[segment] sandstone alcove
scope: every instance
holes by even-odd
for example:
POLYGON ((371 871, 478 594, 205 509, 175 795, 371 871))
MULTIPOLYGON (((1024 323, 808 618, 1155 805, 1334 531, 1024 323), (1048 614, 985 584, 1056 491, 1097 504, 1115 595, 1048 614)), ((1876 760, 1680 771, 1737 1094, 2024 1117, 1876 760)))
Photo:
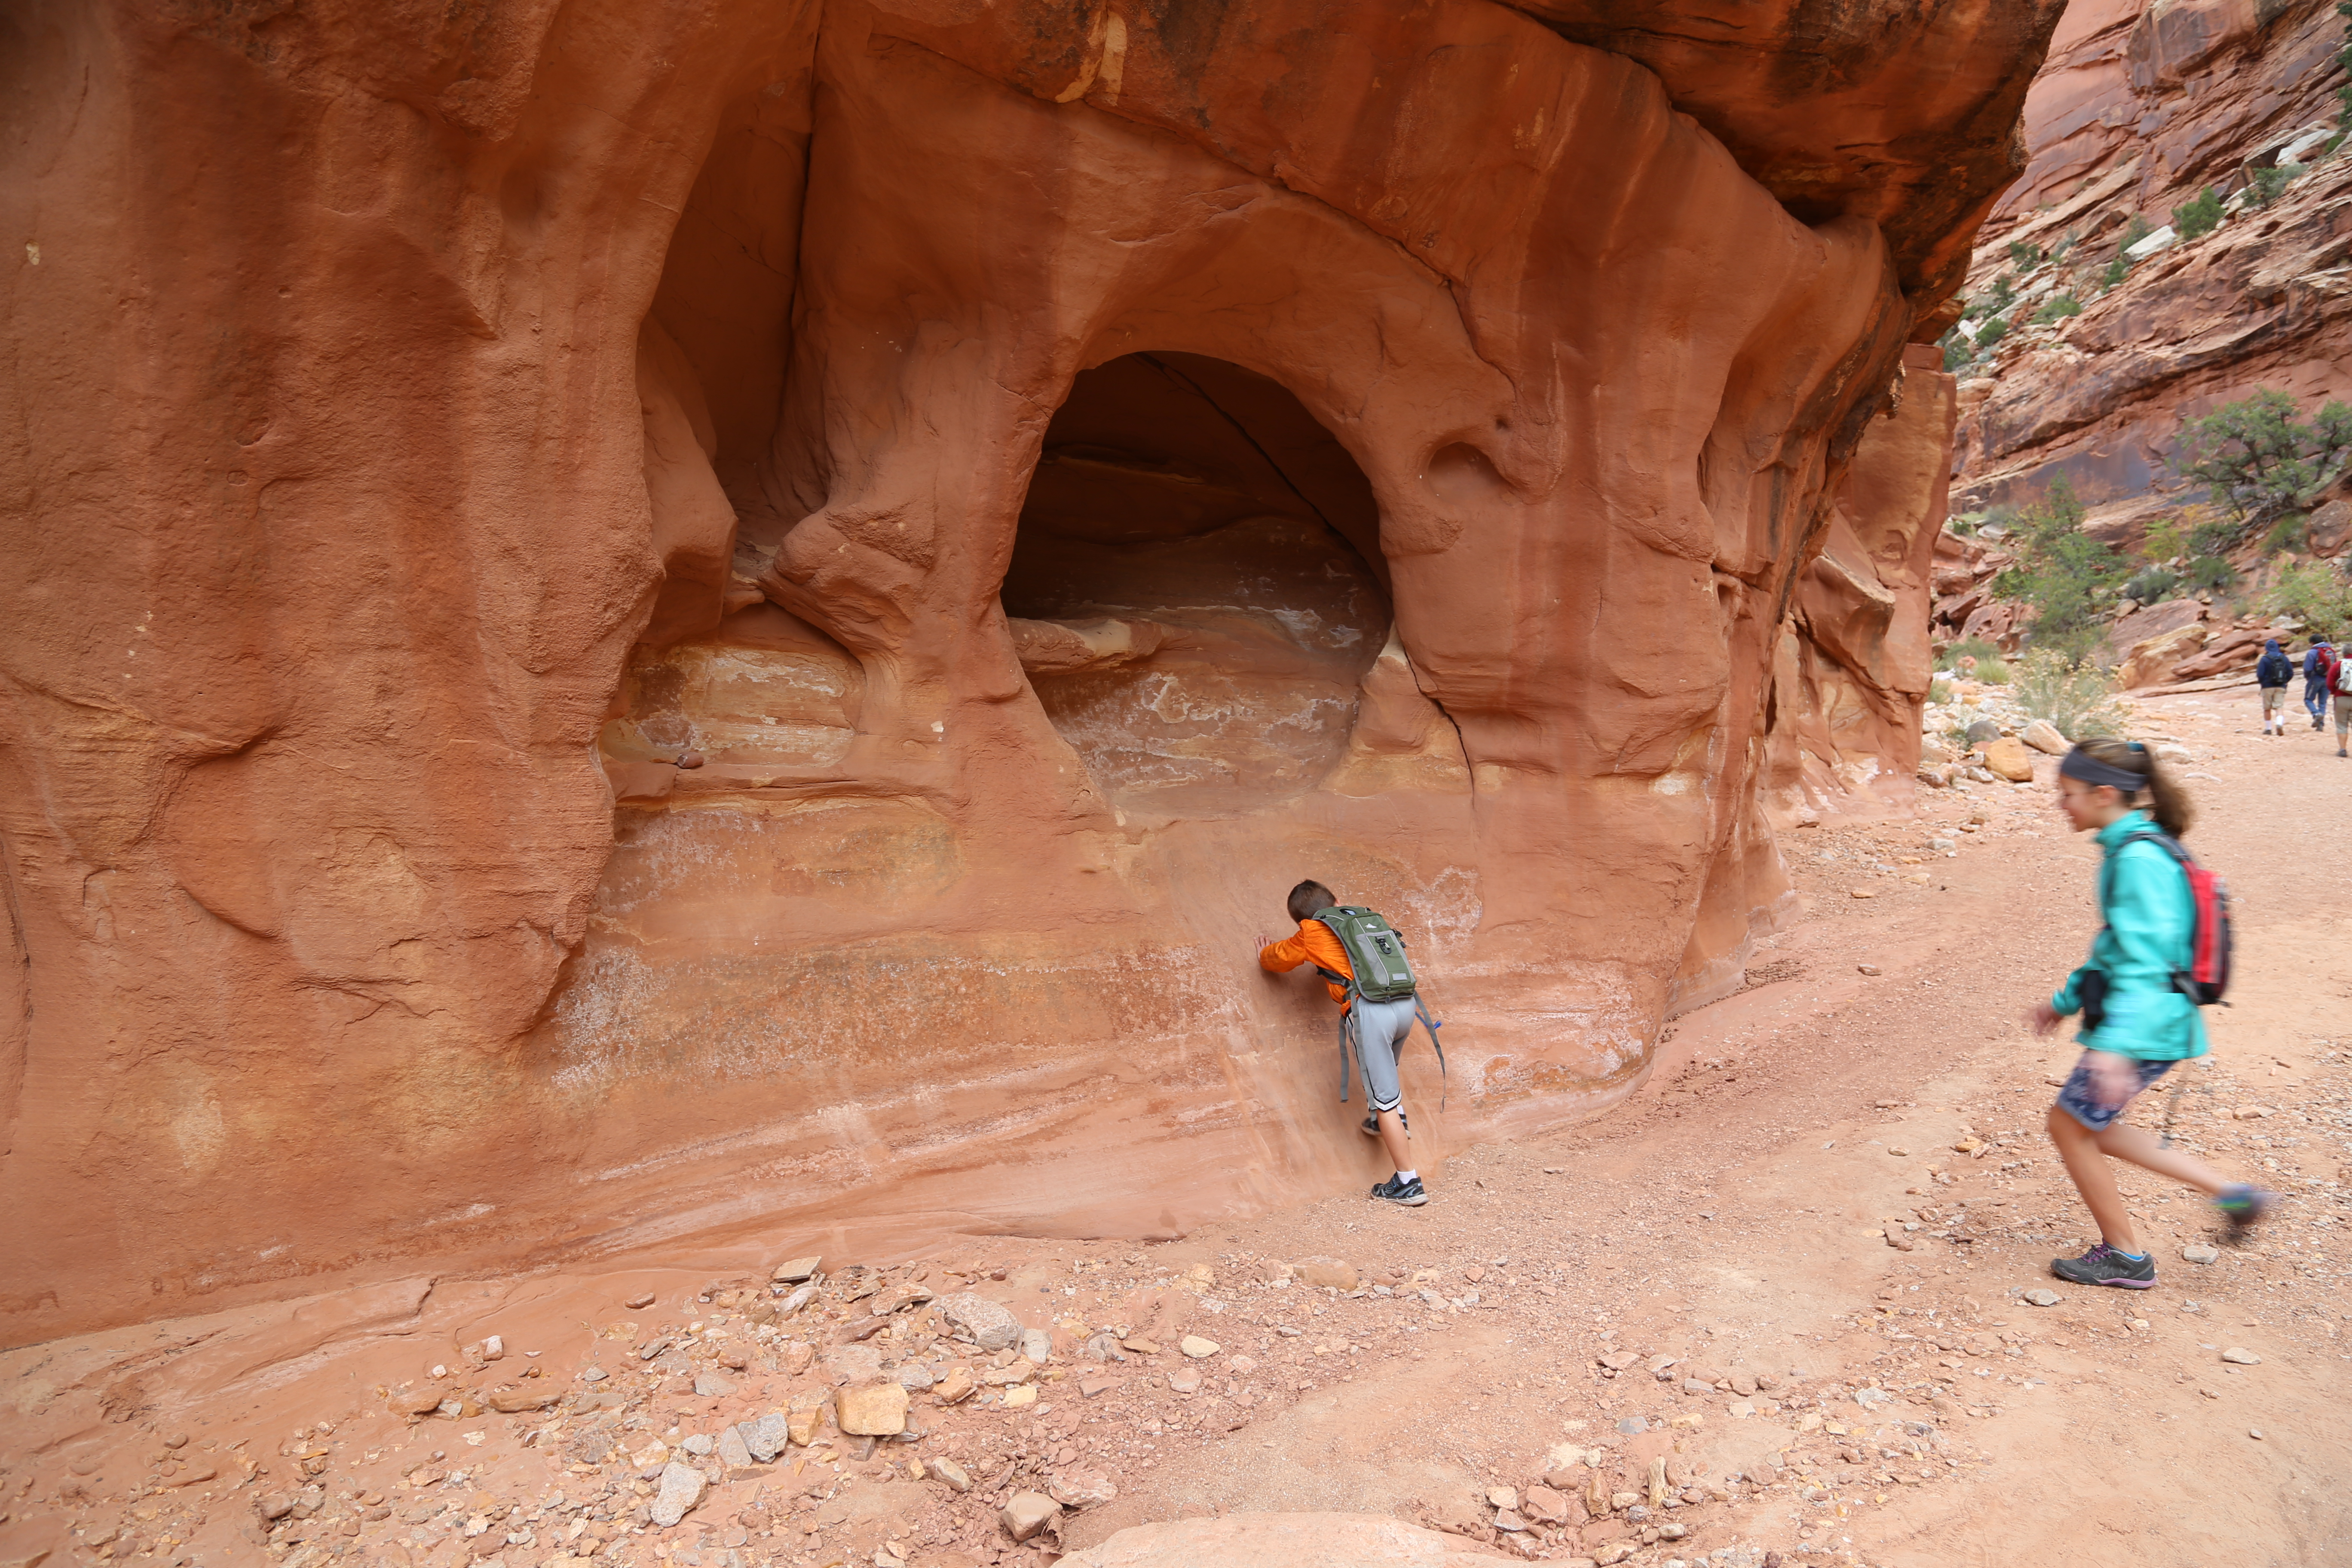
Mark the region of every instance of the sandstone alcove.
POLYGON ((1024 503, 1002 597, 1022 661, 1046 715, 1123 811, 1196 813, 1244 808, 1309 789, 1345 753, 1361 679, 1388 636, 1391 611, 1378 550, 1378 513, 1370 485, 1346 449, 1279 383, 1223 361, 1185 353, 1139 353, 1081 373, 1048 428, 1024 503))

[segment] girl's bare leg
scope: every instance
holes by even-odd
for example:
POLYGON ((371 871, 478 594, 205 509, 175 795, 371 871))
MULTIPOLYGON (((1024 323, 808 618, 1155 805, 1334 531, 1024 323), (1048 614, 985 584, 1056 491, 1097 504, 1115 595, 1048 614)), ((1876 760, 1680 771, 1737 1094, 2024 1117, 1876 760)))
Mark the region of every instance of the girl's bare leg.
POLYGON ((2210 1195, 2218 1195, 2229 1183, 2206 1164, 2183 1152, 2162 1147, 2159 1141, 2145 1131, 2117 1122, 2093 1137, 2098 1147, 2106 1154, 2127 1161, 2151 1172, 2195 1187, 2210 1195))
POLYGON ((2108 1246, 2137 1256, 2141 1252, 2129 1215, 2101 1143, 2104 1134, 2094 1134, 2064 1110, 2053 1106, 2048 1112, 2046 1130, 2108 1246))

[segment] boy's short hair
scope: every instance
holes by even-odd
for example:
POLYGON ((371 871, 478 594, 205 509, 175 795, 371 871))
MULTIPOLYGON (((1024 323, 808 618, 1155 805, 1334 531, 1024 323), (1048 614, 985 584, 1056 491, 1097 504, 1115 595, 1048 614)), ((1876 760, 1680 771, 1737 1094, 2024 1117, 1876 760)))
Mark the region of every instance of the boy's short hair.
POLYGON ((1294 921, 1304 922, 1320 910, 1337 906, 1336 896, 1321 884, 1311 879, 1300 882, 1292 889, 1287 899, 1287 910, 1294 921))

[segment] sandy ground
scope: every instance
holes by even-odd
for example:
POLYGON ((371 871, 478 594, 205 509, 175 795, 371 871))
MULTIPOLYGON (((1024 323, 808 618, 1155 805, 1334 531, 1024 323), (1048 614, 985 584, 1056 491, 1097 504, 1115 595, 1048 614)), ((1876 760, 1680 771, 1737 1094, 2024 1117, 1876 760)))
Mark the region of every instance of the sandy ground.
POLYGON ((2352 886, 2344 855, 2352 773, 2327 733, 2261 739, 2250 691, 2145 702, 2141 732, 2179 739, 2204 816, 2190 843, 2229 879, 2239 915, 2235 1005, 2208 1015, 2217 1051, 2132 1114, 2288 1200, 2252 1245, 2200 1265, 2182 1257, 2221 1231, 2202 1200, 2134 1173, 2125 1180, 2161 1268, 2154 1291, 2084 1290, 2050 1279, 2047 1261, 2093 1239, 2040 1126, 2073 1047, 2029 1036, 2021 1015, 2077 961, 2093 930, 2092 846, 2065 833, 2043 782, 1935 797, 1916 822, 1794 831, 1786 841, 1804 913, 1753 961, 1748 991, 1677 1020, 1650 1078, 1626 1107, 1564 1134, 1428 1158, 1432 1205, 1411 1212, 1344 1196, 1156 1245, 952 1238, 921 1259, 825 1259, 823 1289, 785 1318, 765 1258, 578 1277, 412 1281, 20 1349, 0 1356, 0 1564, 117 1560, 195 1564, 846 1564, 1038 1563, 1139 1521, 1278 1509, 1391 1513, 1530 1557, 1570 1562, 1929 1564, 2314 1564, 2352 1561, 2346 1149, 2352 1108, 2352 886), (876 1366, 982 1387, 956 1404, 914 1390, 911 1439, 872 1443, 816 1422, 815 1441, 765 1465, 688 1444, 876 1366), (1045 1365, 957 1342, 940 1309, 959 1292, 999 1300, 1055 1342, 1045 1365), (1012 1544, 996 1509, 1022 1489, 1051 1490, 1074 1506, 1026 1547, 1012 1544), (677 1527, 646 1522, 659 1483, 689 1464, 716 1481, 677 1527), (1345 1291, 1297 1277, 1317 1258, 1358 1278, 1345 1291))

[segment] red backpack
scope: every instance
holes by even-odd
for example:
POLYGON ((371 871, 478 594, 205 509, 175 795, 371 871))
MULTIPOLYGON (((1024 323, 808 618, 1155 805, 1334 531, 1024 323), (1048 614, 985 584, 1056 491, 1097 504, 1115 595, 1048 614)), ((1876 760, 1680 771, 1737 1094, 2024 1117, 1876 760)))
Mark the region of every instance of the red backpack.
POLYGON ((2221 1002, 2231 977, 2231 923, 2226 882, 2199 864, 2178 840, 2158 829, 2146 828, 2128 835, 2123 844, 2144 840, 2158 844, 2174 858, 2186 878, 2195 913, 2190 967, 2172 974, 2174 987, 2200 1007, 2221 1002))

